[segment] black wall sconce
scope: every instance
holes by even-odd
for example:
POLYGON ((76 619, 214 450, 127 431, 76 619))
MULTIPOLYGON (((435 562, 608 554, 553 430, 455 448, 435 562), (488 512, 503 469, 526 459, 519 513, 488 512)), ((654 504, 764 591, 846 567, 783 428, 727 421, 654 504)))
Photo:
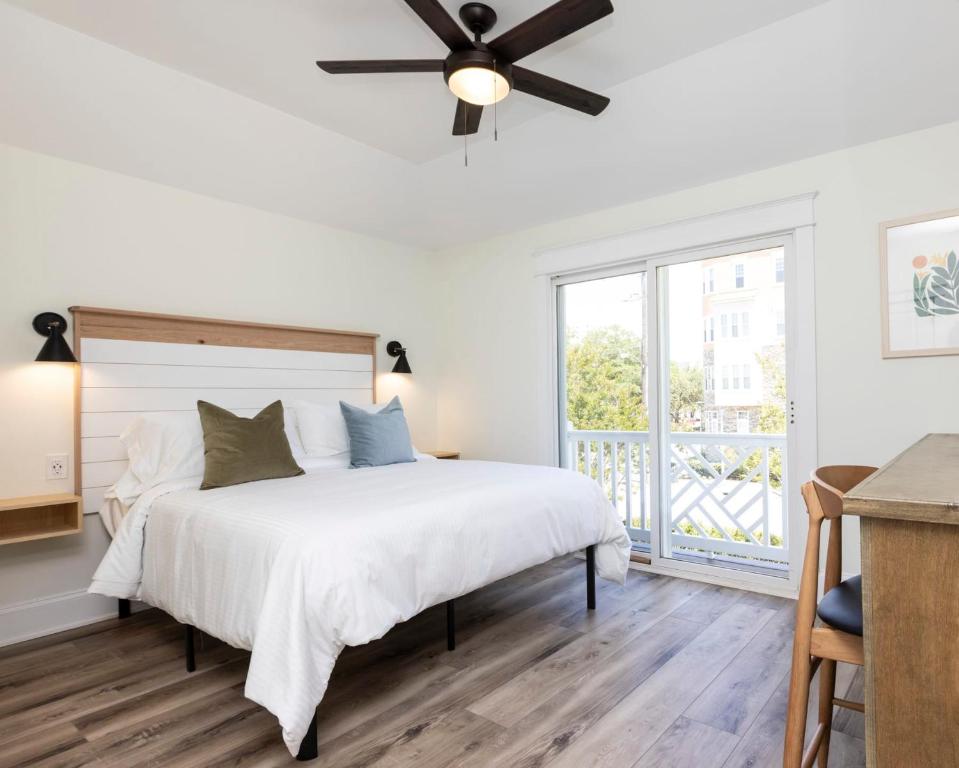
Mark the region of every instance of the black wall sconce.
POLYGON ((67 329, 67 321, 63 316, 52 312, 44 312, 36 316, 33 320, 33 328, 39 334, 48 337, 35 360, 39 362, 55 362, 78 363, 63 334, 67 329))
POLYGON ((389 355, 397 358, 396 362, 392 370, 393 373, 411 374, 412 372, 406 356, 406 350, 399 341, 390 341, 387 345, 386 350, 389 355))

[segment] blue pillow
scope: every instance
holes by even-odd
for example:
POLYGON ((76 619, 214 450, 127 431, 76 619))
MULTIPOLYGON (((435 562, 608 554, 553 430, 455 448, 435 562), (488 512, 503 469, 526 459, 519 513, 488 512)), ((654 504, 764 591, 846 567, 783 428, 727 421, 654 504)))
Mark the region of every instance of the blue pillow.
POLYGON ((399 397, 394 397, 384 408, 377 412, 372 413, 363 408, 353 406, 341 401, 340 406, 346 425, 350 440, 351 468, 370 467, 415 461, 408 427, 399 397))

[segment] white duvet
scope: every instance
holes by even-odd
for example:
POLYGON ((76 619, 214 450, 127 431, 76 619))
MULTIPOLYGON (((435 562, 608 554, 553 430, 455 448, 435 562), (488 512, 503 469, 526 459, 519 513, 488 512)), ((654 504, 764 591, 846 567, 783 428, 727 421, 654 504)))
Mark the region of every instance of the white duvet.
POLYGON ((326 688, 335 660, 343 647, 361 645, 384 635, 390 628, 429 607, 555 557, 595 544, 598 575, 622 583, 627 573, 629 541, 623 524, 596 482, 571 471, 543 467, 472 461, 422 461, 369 469, 315 469, 299 477, 258 482, 199 492, 199 477, 165 484, 143 494, 120 523, 114 540, 95 575, 89 591, 118 598, 138 598, 237 647, 252 650, 245 695, 277 715, 287 747, 295 754, 326 688))

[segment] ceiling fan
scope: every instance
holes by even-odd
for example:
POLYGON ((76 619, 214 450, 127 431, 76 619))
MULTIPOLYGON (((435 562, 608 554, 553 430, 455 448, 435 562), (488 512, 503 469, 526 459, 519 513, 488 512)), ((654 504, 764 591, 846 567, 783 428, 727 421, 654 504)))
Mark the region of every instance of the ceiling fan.
POLYGON ((483 107, 500 101, 514 89, 594 116, 600 114, 610 102, 608 98, 573 85, 515 65, 517 61, 610 14, 614 10, 610 0, 561 0, 489 42, 484 44, 482 37, 496 24, 496 12, 484 3, 468 2, 459 9, 459 17, 474 36, 473 41, 436 0, 404 0, 452 52, 444 59, 319 61, 316 65, 329 74, 442 72, 450 89, 458 98, 452 133, 456 135, 474 134, 478 131, 483 107))

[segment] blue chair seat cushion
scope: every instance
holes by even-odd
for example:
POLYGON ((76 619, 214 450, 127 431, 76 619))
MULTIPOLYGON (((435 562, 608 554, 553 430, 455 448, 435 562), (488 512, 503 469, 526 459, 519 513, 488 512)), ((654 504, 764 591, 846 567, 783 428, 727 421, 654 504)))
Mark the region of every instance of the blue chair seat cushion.
POLYGON ((855 635, 863 636, 862 587, 861 576, 857 576, 842 582, 825 594, 818 607, 818 615, 820 619, 833 628, 855 635))

